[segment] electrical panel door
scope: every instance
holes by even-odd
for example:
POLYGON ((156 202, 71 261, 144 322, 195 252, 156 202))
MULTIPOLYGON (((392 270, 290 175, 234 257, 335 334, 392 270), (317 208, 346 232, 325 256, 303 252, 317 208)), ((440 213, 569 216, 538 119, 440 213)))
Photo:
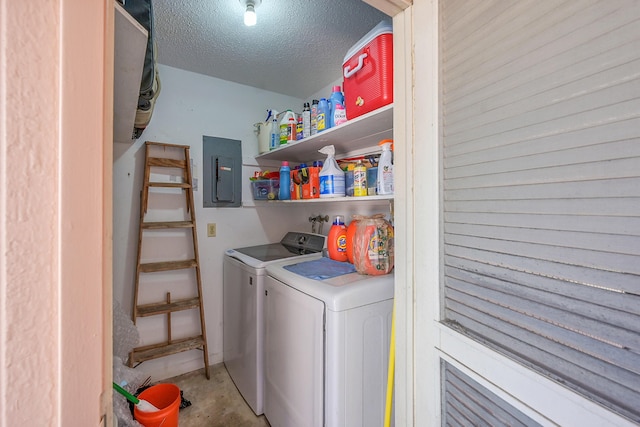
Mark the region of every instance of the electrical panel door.
POLYGON ((215 137, 203 136, 203 207, 239 207, 242 199, 241 186, 242 160, 241 155, 241 141, 215 137))

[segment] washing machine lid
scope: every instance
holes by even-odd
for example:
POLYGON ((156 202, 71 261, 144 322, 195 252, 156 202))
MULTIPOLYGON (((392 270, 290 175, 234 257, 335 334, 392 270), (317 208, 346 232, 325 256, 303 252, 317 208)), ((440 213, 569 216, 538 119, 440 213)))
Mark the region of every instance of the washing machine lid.
POLYGON ((268 275, 287 285, 324 302, 327 310, 336 311, 343 311, 394 298, 394 273, 378 276, 361 275, 355 272, 335 276, 321 281, 300 275, 286 268, 291 265, 300 264, 299 267, 304 267, 304 263, 313 260, 305 259, 288 259, 272 263, 266 266, 266 271, 268 275))
POLYGON ((262 268, 272 262, 295 257, 306 257, 312 255, 319 257, 325 243, 325 237, 321 235, 311 233, 295 232, 288 232, 279 243, 273 243, 260 245, 227 250, 226 255, 233 257, 255 268, 262 268))

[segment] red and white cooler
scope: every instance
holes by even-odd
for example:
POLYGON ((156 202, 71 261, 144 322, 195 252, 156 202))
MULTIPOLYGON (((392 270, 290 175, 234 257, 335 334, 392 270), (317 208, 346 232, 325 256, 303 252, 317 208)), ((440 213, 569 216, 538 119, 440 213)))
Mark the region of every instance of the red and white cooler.
POLYGON ((393 102, 393 36, 392 27, 389 22, 382 21, 361 39, 347 52, 343 64, 343 75, 344 79, 343 86, 347 118, 350 120, 393 102))

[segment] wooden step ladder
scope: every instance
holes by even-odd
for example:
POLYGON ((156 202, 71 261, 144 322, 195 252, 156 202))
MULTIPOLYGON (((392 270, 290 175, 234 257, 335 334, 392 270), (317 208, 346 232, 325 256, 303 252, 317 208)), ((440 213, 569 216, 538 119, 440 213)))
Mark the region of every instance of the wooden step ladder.
MULTIPOLYGON (((139 230, 133 312, 132 317, 134 323, 141 317, 165 315, 166 319, 166 341, 134 348, 129 357, 129 366, 133 367, 142 362, 194 349, 201 349, 203 353, 206 378, 210 378, 201 278, 198 249, 196 219, 194 206, 193 185, 190 164, 189 146, 146 141, 144 176, 141 198, 139 230), (142 262, 144 241, 157 236, 157 231, 164 231, 178 232, 178 236, 191 240, 194 253, 186 255, 186 259, 142 262), (164 300, 139 305, 139 296, 142 286, 147 290, 163 283, 141 280, 145 275, 184 269, 194 269, 194 274, 187 273, 191 281, 195 281, 195 289, 186 290, 177 285, 163 284, 172 290, 178 289, 180 295, 191 294, 188 298, 172 299, 170 290, 166 292, 164 300), (150 204, 150 199, 161 197, 170 197, 182 199, 183 192, 186 212, 177 220, 148 221, 152 212, 147 212, 150 204), (199 311, 200 325, 200 334, 173 339, 171 320, 172 313, 191 309, 199 311), (177 229, 187 229, 191 232, 185 231, 181 234, 177 229), (154 181, 150 180, 153 171, 154 181)), ((155 245, 151 249, 156 253, 154 257, 162 257, 158 253, 164 248, 168 249, 176 245, 155 245)), ((171 217, 175 216, 175 209, 170 209, 171 217)), ((159 238, 169 238, 172 233, 168 234, 159 238)))

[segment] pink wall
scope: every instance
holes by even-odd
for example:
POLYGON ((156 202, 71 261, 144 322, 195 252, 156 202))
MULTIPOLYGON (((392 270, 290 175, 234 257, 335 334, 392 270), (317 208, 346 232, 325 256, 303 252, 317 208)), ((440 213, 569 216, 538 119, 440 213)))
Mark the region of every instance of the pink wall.
POLYGON ((111 147, 102 141, 110 140, 111 131, 103 125, 110 122, 110 96, 105 104, 104 93, 111 93, 110 74, 104 72, 112 56, 105 54, 105 31, 110 2, 77 2, 58 0, 43 2, 0 0, 0 229, 0 426, 40 425, 99 426, 101 413, 100 392, 108 387, 110 364, 110 325, 102 320, 109 317, 110 300, 111 168, 111 147))

